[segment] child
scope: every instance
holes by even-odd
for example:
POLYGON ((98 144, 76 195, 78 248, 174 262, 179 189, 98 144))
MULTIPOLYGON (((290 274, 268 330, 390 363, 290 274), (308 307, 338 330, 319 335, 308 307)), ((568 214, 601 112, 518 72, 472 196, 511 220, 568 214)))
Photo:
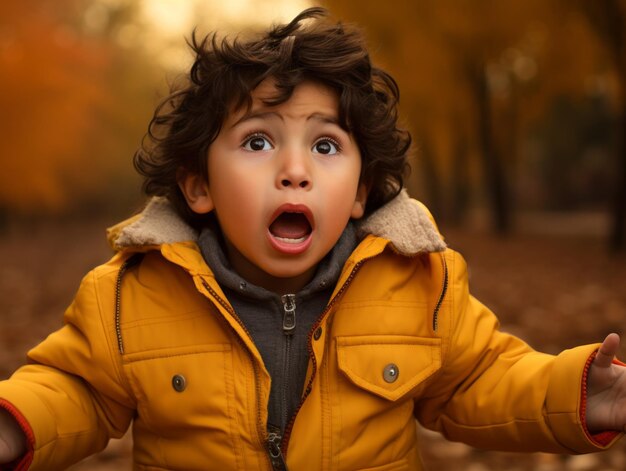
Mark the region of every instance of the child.
POLYGON ((65 326, 29 352, 29 363, 0 385, 0 461, 16 469, 61 469, 103 448, 111 437, 120 437, 133 422, 134 469, 226 470, 277 469, 308 470, 421 469, 414 421, 477 447, 504 450, 581 453, 605 449, 617 439, 626 422, 626 370, 613 360, 620 338, 614 333, 601 344, 570 349, 555 357, 533 351, 519 339, 498 331, 496 317, 468 293, 466 268, 461 256, 446 248, 426 209, 401 190, 410 136, 397 127, 397 87, 391 76, 371 65, 360 33, 326 20, 324 9, 312 8, 254 41, 191 40, 197 56, 186 88, 175 92, 155 113, 145 146, 134 159, 152 199, 140 215, 112 229, 109 235, 117 255, 87 275, 65 317, 65 326))

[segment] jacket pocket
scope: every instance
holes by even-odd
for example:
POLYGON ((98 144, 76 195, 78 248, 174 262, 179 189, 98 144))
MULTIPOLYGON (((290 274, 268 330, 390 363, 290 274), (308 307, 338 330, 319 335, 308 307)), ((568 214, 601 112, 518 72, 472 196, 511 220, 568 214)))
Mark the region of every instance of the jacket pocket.
POLYGON ((135 460, 143 465, 166 469, 234 469, 238 463, 237 437, 232 433, 237 430, 236 415, 236 402, 231 344, 211 344, 154 350, 126 355, 125 368, 137 401, 137 415, 134 426, 135 440, 135 460))
POLYGON ((413 391, 441 367, 441 339, 406 336, 384 335, 375 335, 371 336, 345 336, 336 338, 338 366, 340 371, 356 386, 385 399, 392 401, 397 401, 413 391))

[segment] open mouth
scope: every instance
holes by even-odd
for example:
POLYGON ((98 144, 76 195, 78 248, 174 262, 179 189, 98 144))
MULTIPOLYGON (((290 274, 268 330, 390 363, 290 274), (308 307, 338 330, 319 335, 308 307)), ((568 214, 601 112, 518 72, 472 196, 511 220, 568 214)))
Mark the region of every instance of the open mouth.
POLYGON ((268 236, 271 246, 276 250, 281 253, 289 255, 297 255, 303 253, 308 250, 313 240, 312 236, 315 226, 312 213, 309 208, 304 205, 296 204, 284 204, 275 211, 268 229, 268 236))
POLYGON ((300 212, 282 212, 274 219, 269 228, 270 234, 282 242, 296 244, 304 242, 310 235, 312 231, 311 225, 305 214, 300 212))

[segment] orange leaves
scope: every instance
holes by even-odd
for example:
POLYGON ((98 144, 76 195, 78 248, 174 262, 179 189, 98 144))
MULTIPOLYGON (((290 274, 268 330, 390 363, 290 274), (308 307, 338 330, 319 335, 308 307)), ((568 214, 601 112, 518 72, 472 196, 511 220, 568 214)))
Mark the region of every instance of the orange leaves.
MULTIPOLYGON (((86 136, 93 131, 93 112, 107 100, 100 83, 102 74, 108 63, 108 49, 58 21, 36 1, 5 2, 0 12, 0 111, 0 168, 0 206, 22 210, 57 210, 65 205, 70 194, 69 188, 79 174, 82 178, 94 177, 90 175, 89 150, 85 148, 86 136)), ((62 9, 65 2, 57 2, 56 8, 62 9)))

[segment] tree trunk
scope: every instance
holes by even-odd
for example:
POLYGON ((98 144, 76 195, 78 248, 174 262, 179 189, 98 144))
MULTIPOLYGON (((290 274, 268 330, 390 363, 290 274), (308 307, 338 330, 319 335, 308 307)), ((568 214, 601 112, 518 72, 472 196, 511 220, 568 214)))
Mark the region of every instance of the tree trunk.
POLYGON ((418 145, 418 154, 417 159, 421 166, 423 174, 424 193, 427 199, 426 203, 430 210, 439 222, 444 221, 442 192, 435 159, 432 151, 432 147, 425 137, 419 140, 418 145))
POLYGON ((586 16, 611 55, 617 73, 622 95, 622 108, 615 127, 616 134, 615 149, 615 154, 617 177, 614 182, 615 194, 612 202, 611 213, 612 225, 609 237, 609 245, 612 250, 620 250, 625 248, 626 240, 626 38, 623 25, 626 20, 626 13, 618 0, 595 0, 591 2, 584 0, 578 0, 578 6, 586 16))
POLYGON ((510 231, 510 206, 507 182, 502 160, 499 155, 494 144, 493 129, 493 117, 487 76, 483 64, 472 69, 472 86, 478 110, 478 133, 482 158, 486 189, 492 213, 493 230, 498 234, 505 235, 510 231))
MULTIPOLYGON (((617 146, 616 153, 618 157, 618 167, 619 171, 616 183, 615 200, 614 200, 610 246, 612 250, 621 250, 625 248, 626 237, 626 102, 622 106, 622 111, 617 128, 617 146)), ((623 93, 626 93, 626 67, 623 67, 623 72, 621 78, 623 93)))
POLYGON ((0 235, 6 234, 8 232, 9 222, 9 213, 8 209, 4 206, 0 204, 0 235))
POLYGON ((611 20, 618 23, 614 23, 608 43, 612 46, 614 61, 619 79, 622 96, 621 114, 618 118, 618 123, 616 127, 616 154, 618 174, 616 185, 613 212, 613 220, 609 247, 613 250, 621 250, 625 248, 626 236, 626 39, 621 26, 626 19, 626 15, 617 2, 609 1, 607 10, 611 20))
POLYGON ((450 222, 454 225, 459 226, 463 224, 469 203, 470 191, 470 183, 468 157, 468 147, 466 137, 459 131, 455 138, 455 142, 452 159, 451 188, 452 198, 450 212, 450 222))

